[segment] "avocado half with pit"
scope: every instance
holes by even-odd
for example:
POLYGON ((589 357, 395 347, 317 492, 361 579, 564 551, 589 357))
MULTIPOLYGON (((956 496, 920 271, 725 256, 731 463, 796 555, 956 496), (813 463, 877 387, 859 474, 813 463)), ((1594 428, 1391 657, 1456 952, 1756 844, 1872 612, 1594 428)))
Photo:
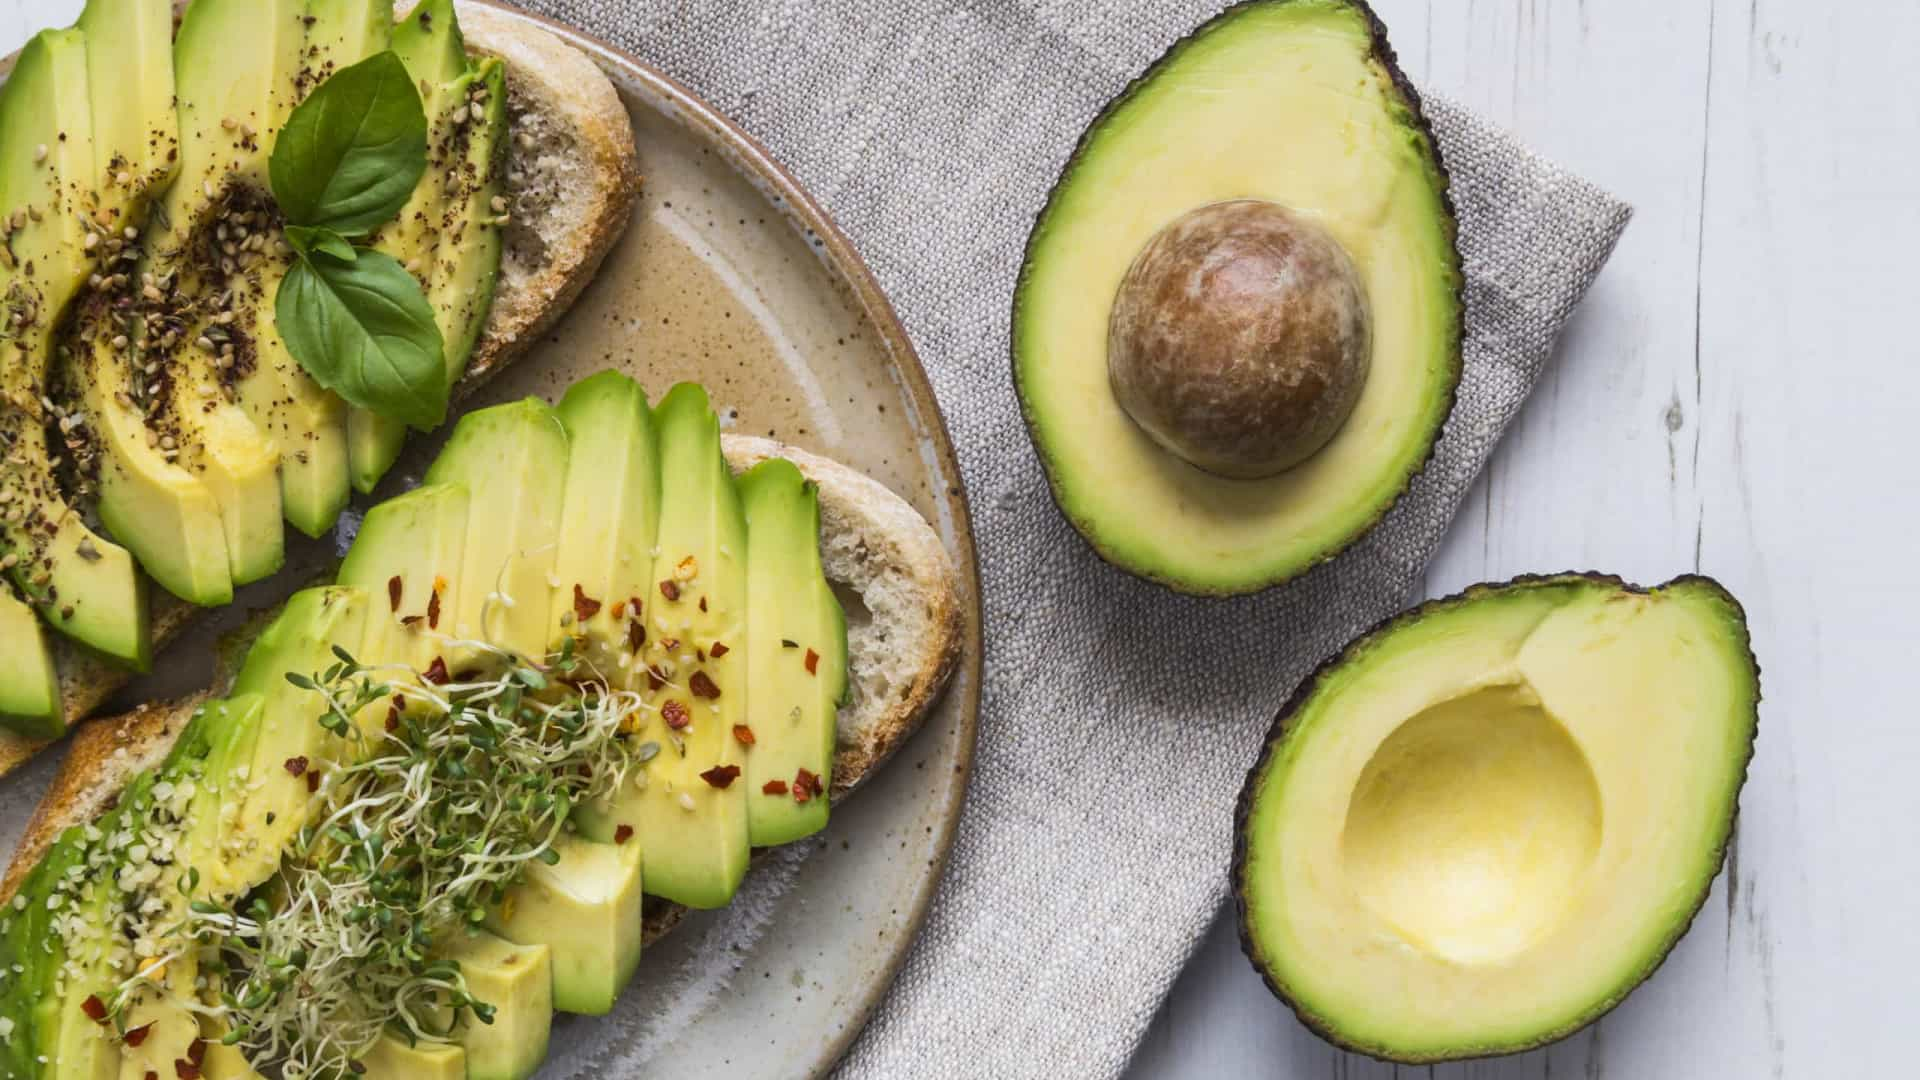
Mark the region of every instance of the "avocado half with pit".
POLYGON ((1395 65, 1383 29, 1364 4, 1343 0, 1253 0, 1228 9, 1175 46, 1100 114, 1070 159, 1032 231, 1015 296, 1012 332, 1014 380, 1033 440, 1063 513, 1108 562, 1188 593, 1237 595, 1286 581, 1347 547, 1382 516, 1428 459, 1453 400, 1461 366, 1462 278, 1445 172, 1418 99, 1395 65))
POLYGON ((1341 1046, 1403 1063, 1517 1052, 1565 1036, 1605 1014, 1657 968, 1697 913, 1721 864, 1757 730, 1758 675, 1741 606, 1710 578, 1684 577, 1645 591, 1607 576, 1573 574, 1478 587, 1405 613, 1356 641, 1306 681, 1282 714, 1239 800, 1233 873, 1243 948, 1272 989, 1311 1027, 1341 1046))

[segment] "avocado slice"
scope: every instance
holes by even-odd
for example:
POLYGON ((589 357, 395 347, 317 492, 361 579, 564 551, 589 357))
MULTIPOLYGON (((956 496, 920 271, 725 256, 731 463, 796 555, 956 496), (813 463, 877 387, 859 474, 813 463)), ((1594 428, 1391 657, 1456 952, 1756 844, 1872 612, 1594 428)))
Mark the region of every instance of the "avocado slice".
POLYGON ((1272 988, 1312 1027, 1343 1046, 1401 1062, 1424 1062, 1525 1050, 1573 1032, 1611 1008, 1658 966, 1699 909, 1721 864, 1757 724, 1758 672, 1738 602, 1708 578, 1684 577, 1647 591, 1604 576, 1566 575, 1484 586, 1421 606, 1359 639, 1305 682, 1279 720, 1239 799, 1234 877, 1244 949, 1272 988))
POLYGON ((171 183, 179 163, 172 48, 173 12, 168 0, 89 0, 75 25, 85 36, 94 149, 96 186, 93 196, 97 221, 112 228, 142 217, 147 199, 171 183))
POLYGON ((345 743, 319 724, 328 709, 320 692, 289 683, 288 673, 312 677, 336 663, 335 647, 354 653, 365 639, 371 597, 362 589, 334 586, 307 589, 295 594, 252 648, 232 688, 233 695, 260 693, 265 703, 260 718, 239 804, 222 833, 221 853, 235 882, 255 884, 271 875, 290 839, 308 821, 311 794, 324 770, 343 757, 345 743))
POLYGON ((207 746, 197 781, 196 797, 190 808, 186 838, 190 864, 200 871, 199 897, 224 902, 242 894, 270 874, 277 864, 277 853, 263 852, 249 842, 249 831, 240 827, 243 807, 252 780, 251 771, 267 705, 265 693, 255 691, 208 703, 201 712, 207 746))
POLYGON ((491 1022, 483 1022, 470 1015, 464 1016, 454 1038, 465 1050, 468 1080, 521 1080, 532 1075, 544 1061, 549 1043, 553 1013, 551 952, 546 945, 516 945, 487 932, 475 931, 455 944, 447 953, 458 964, 470 996, 494 1009, 491 1022))
MULTIPOLYGON (((380 231, 373 245, 408 267, 421 281, 436 319, 451 380, 460 378, 490 307, 500 258, 501 235, 491 201, 501 193, 500 159, 506 144, 504 69, 496 58, 483 59, 470 66, 451 0, 424 0, 393 30, 393 49, 422 92, 422 104, 430 126, 427 170, 395 220, 380 231)), ((403 424, 356 407, 348 415, 348 441, 354 487, 369 493, 396 461, 407 432, 403 424)))
MULTIPOLYGON (((295 0, 195 0, 181 22, 174 46, 180 149, 179 177, 167 193, 163 211, 149 227, 143 271, 173 282, 173 308, 187 317, 166 357, 168 373, 148 422, 177 443, 181 462, 202 479, 220 507, 233 582, 241 585, 273 574, 284 562, 283 504, 280 475, 281 450, 270 430, 249 416, 278 387, 250 385, 253 379, 279 373, 272 363, 253 363, 243 329, 250 325, 249 303, 256 301, 257 272, 272 254, 247 249, 253 235, 269 235, 272 224, 265 172, 274 139, 296 99, 305 43, 306 5, 295 0), (232 306, 218 307, 222 294, 233 296, 232 306), (250 47, 235 53, 234 41, 247 41, 250 47)), ((297 437, 288 437, 289 457, 307 448, 297 437)))
POLYGON ((644 930, 641 853, 639 843, 600 843, 569 835, 554 846, 559 860, 551 865, 536 861, 528 864, 524 877, 489 915, 487 928, 505 940, 524 945, 545 945, 551 953, 553 1007, 562 1012, 606 1016, 638 967, 644 930))
POLYGON ((403 665, 411 672, 423 672, 447 652, 443 639, 453 633, 462 596, 452 585, 459 580, 469 525, 469 494, 462 485, 428 484, 374 506, 367 514, 339 572, 338 583, 363 589, 374 599, 375 609, 369 614, 365 642, 354 658, 367 665, 403 665))
MULTIPOLYGON (((277 329, 273 299, 295 256, 276 245, 263 251, 247 293, 250 301, 242 317, 251 329, 251 366, 235 385, 238 402, 256 426, 275 442, 279 455, 282 508, 288 522, 308 536, 319 537, 331 529, 350 497, 345 403, 315 382, 291 355, 277 329)), ((373 0, 309 0, 294 94, 303 98, 335 71, 388 48, 392 25, 392 5, 373 0)))
POLYGON ((747 532, 738 494, 721 450, 718 423, 702 387, 686 382, 670 389, 655 412, 661 463, 661 506, 644 647, 645 664, 629 673, 654 707, 637 737, 660 748, 629 785, 603 805, 584 805, 575 812, 582 834, 605 842, 628 830, 645 854, 647 892, 698 909, 728 904, 745 873, 749 853, 743 748, 732 730, 749 716, 744 640, 747 629, 747 532))
POLYGON ((61 928, 59 948, 66 956, 58 992, 44 1001, 39 1025, 46 1034, 43 1044, 51 1048, 45 1074, 57 1080, 110 1080, 120 1074, 122 1045, 113 1028, 88 1015, 85 1002, 90 995, 103 998, 123 979, 128 955, 121 932, 123 895, 113 872, 99 872, 87 878, 70 917, 61 928))
POLYGON ((759 463, 738 480, 748 530, 748 612, 745 639, 747 684, 753 688, 744 773, 750 842, 758 848, 786 843, 816 833, 826 825, 838 708, 847 694, 845 618, 821 567, 817 491, 790 461, 775 458, 759 463), (811 784, 798 780, 803 770, 814 778, 811 784))
POLYGON ((466 1051, 459 1045, 418 1042, 410 1046, 398 1036, 387 1034, 378 1039, 358 1060, 363 1067, 362 1080, 464 1080, 468 1076, 466 1051))
POLYGON ((559 533, 550 610, 550 649, 558 649, 569 636, 577 642, 576 656, 610 685, 620 685, 637 658, 632 644, 636 625, 643 636, 647 597, 659 597, 650 578, 660 505, 660 474, 657 440, 644 390, 634 380, 616 371, 604 371, 573 384, 557 408, 571 447, 563 498, 565 528, 559 533))
POLYGON ((56 738, 65 731, 65 720, 60 699, 58 674, 41 631, 39 619, 30 606, 20 599, 6 582, 0 580, 0 727, 31 738, 56 738))
POLYGON ((137 259, 137 249, 119 245, 123 229, 143 223, 150 197, 170 184, 178 162, 172 51, 172 13, 165 0, 91 0, 76 25, 84 32, 95 161, 90 196, 108 253, 61 340, 65 359, 59 367, 66 394, 76 400, 94 445, 99 517, 163 588, 195 604, 218 605, 231 601, 232 587, 225 537, 217 504, 204 483, 176 461, 177 451, 161 446, 142 406, 150 379, 139 370, 148 359, 140 315, 129 302, 139 289, 130 276, 123 286, 113 272, 133 269, 119 263, 137 259))
POLYGON ((88 847, 82 827, 73 827, 60 835, 24 881, 12 905, 0 919, 0 963, 5 963, 5 978, 0 983, 0 1015, 10 1024, 6 1039, 0 1039, 0 1073, 25 1077, 40 1076, 61 1046, 68 1004, 78 1005, 84 994, 68 1003, 66 991, 81 992, 81 981, 64 977, 70 957, 64 928, 77 921, 76 930, 91 941, 99 935, 92 919, 99 891, 84 884, 88 847))
POLYGON ((219 606, 232 602, 233 581, 226 534, 217 499, 201 478, 178 461, 177 450, 162 447, 142 408, 137 346, 116 349, 114 341, 128 338, 114 315, 111 297, 99 293, 83 301, 75 324, 84 328, 65 361, 65 376, 88 420, 97 452, 98 514, 115 536, 120 537, 152 578, 174 596, 201 606, 219 606))
MULTIPOLYGON (((93 190, 94 158, 85 37, 78 29, 42 31, 22 50, 0 96, 0 207, 8 218, 0 258, 0 305, 14 325, 8 361, 0 366, 0 562, 22 594, 55 629, 124 664, 144 671, 150 656, 145 589, 128 551, 95 534, 66 499, 54 471, 43 400, 49 373, 52 328, 86 276, 91 260, 81 219, 93 190)), ((7 640, 5 648, 33 648, 33 642, 7 640)))
MULTIPOLYGON (((535 397, 471 412, 460 420, 426 476, 427 484, 455 484, 466 488, 474 506, 489 510, 470 517, 460 573, 454 581, 453 633, 459 638, 487 643, 537 661, 545 658, 548 641, 547 612, 558 542, 569 451, 567 431, 553 408, 535 397)), ((481 660, 478 651, 456 647, 448 658, 448 669, 457 672, 481 660)))
MULTIPOLYGON (((1242 594, 1290 579, 1348 546, 1384 514, 1427 460, 1453 399, 1461 367, 1462 275, 1445 173, 1416 96, 1401 76, 1380 27, 1358 0, 1250 0, 1215 17, 1159 59, 1096 119, 1065 167, 1033 229, 1015 294, 1011 342, 1015 382, 1025 419, 1061 510, 1102 557, 1128 571, 1192 594, 1242 594), (1263 479, 1237 479, 1202 470, 1169 452, 1122 408, 1110 383, 1110 335, 1119 291, 1137 255, 1168 226, 1197 209, 1228 200, 1255 200, 1289 209, 1344 251, 1357 271, 1372 333, 1364 382, 1341 427, 1307 459, 1263 479)), ((1169 310, 1156 324, 1177 331, 1194 313, 1169 310)))

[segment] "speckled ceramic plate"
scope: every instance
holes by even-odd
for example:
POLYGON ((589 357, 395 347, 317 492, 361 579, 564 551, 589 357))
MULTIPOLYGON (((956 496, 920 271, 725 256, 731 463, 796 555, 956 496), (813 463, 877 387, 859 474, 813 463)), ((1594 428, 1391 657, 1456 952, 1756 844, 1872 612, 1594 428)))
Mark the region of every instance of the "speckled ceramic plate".
MULTIPOLYGON (((954 453, 922 368, 892 309, 853 248, 802 188, 750 138, 682 87, 610 45, 548 23, 609 73, 632 117, 645 184, 631 227, 580 300, 553 332, 466 407, 535 393, 554 400, 572 381, 609 365, 629 371, 656 395, 683 378, 704 382, 730 428, 775 437, 859 467, 911 501, 939 530, 959 568, 966 618, 965 657, 939 707, 901 753, 834 813, 829 828, 813 841, 781 849, 753 871, 730 909, 693 916, 643 957, 639 975, 610 1018, 558 1017, 544 1077, 781 1077, 825 1074, 845 1051, 885 992, 922 921, 951 843, 970 766, 978 707, 980 626, 972 534, 954 453)), ((200 628, 165 654, 165 673, 129 688, 121 699, 135 702, 205 682, 213 630, 236 621, 231 613, 200 628)), ((10 845, 52 772, 57 750, 0 787, 0 841, 10 845)), ((413 483, 435 447, 413 446, 385 490, 413 483)), ((265 605, 277 597, 250 589, 246 601, 265 605)), ((293 569, 272 590, 288 592, 293 569)))

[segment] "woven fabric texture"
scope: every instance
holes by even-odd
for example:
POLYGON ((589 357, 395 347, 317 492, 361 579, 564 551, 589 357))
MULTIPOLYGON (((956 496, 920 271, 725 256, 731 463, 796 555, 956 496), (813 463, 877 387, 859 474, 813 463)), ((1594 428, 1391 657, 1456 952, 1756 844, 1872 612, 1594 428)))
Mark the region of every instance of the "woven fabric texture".
POLYGON ((1184 599, 1103 565, 1056 512, 1020 419, 1010 377, 1008 338, 1012 292, 1029 226, 1084 127, 1133 76, 1219 5, 1191 0, 1135 4, 1073 0, 534 0, 526 5, 616 43, 681 81, 745 127, 804 183, 851 237, 891 296, 927 366, 960 454, 976 517, 986 609, 986 690, 975 773, 952 862, 923 934, 886 1002, 840 1067, 848 1078, 1098 1077, 1118 1074, 1226 894, 1234 799, 1276 710, 1303 675, 1362 629, 1401 608, 1468 487, 1534 385, 1559 332, 1626 225, 1629 208, 1441 99, 1426 102, 1451 178, 1468 280, 1464 375, 1456 407, 1432 462, 1383 522, 1345 555, 1284 588, 1230 602, 1184 599))

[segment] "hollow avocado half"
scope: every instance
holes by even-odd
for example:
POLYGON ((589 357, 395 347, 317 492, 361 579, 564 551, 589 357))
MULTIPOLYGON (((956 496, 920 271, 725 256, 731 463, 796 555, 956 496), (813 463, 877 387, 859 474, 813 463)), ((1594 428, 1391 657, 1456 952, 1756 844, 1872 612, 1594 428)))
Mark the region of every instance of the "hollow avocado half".
POLYGON ((1381 1058, 1417 1063, 1522 1051, 1567 1035, 1606 1013, 1658 967, 1698 911, 1720 866, 1756 735, 1759 682, 1743 611, 1719 583, 1690 575, 1644 591, 1610 576, 1569 574, 1481 586, 1411 610, 1363 636, 1306 680, 1281 715, 1239 798, 1233 876, 1243 948, 1269 985, 1307 1024, 1335 1043, 1381 1058))
POLYGON ((1251 0, 1226 10, 1173 47, 1099 114, 1064 168, 1031 232, 1013 304, 1012 353, 1015 384, 1027 423, 1060 509, 1103 558, 1130 572, 1196 595, 1240 594, 1283 582, 1346 548, 1387 511, 1428 459, 1453 400, 1461 367, 1462 276, 1445 170, 1418 98, 1396 65, 1382 28, 1365 5, 1351 0, 1251 0), (1236 199, 1261 199, 1285 206, 1324 228, 1354 262, 1372 314, 1370 368, 1354 409, 1331 440, 1304 462, 1264 480, 1232 479, 1203 471, 1163 450, 1120 407, 1108 383, 1108 334, 1116 293, 1134 258, 1166 224, 1200 207, 1236 199))

